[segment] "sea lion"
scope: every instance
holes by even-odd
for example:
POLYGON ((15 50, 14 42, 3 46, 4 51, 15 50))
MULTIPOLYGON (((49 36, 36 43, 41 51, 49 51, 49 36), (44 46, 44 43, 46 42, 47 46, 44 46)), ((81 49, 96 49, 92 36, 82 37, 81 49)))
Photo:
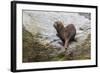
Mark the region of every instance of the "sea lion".
POLYGON ((68 24, 65 28, 62 22, 60 21, 56 21, 54 24, 54 26, 57 32, 57 36, 61 39, 64 45, 64 48, 68 48, 68 46, 70 42, 70 41, 74 40, 76 33, 76 29, 74 25, 75 24, 68 24))

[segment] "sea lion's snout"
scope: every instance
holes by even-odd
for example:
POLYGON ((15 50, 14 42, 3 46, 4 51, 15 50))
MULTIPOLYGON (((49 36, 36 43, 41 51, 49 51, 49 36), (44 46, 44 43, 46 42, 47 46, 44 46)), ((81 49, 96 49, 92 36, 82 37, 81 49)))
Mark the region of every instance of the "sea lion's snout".
POLYGON ((56 28, 57 26, 57 24, 55 22, 53 26, 56 28))

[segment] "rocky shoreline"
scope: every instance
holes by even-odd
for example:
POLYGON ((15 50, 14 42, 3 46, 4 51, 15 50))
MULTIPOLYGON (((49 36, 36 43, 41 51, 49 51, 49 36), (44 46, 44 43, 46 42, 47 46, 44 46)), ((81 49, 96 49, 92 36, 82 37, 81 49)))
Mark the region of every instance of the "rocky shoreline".
POLYGON ((89 59, 91 58, 90 54, 91 56, 91 18, 89 13, 69 13, 65 12, 67 13, 60 12, 62 13, 50 12, 46 12, 30 11, 24 11, 23 14, 23 46, 23 62, 33 62, 56 61, 74 60, 80 60, 89 59), (64 22, 64 26, 65 26, 70 23, 73 23, 75 25, 77 32, 75 39, 78 41, 70 43, 69 48, 67 50, 60 44, 58 43, 62 42, 56 35, 56 31, 53 26, 54 21, 57 21, 55 20, 60 20, 64 22))

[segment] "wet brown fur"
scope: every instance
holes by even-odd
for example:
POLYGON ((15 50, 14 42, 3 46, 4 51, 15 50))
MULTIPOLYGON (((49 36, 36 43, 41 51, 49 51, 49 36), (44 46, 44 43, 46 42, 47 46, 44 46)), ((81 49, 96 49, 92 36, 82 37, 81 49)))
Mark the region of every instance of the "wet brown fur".
POLYGON ((72 24, 70 24, 65 27, 64 26, 62 22, 60 21, 56 21, 54 24, 54 26, 57 32, 57 36, 61 39, 64 44, 64 47, 67 48, 68 48, 70 41, 74 40, 76 33, 76 29, 74 25, 72 24))

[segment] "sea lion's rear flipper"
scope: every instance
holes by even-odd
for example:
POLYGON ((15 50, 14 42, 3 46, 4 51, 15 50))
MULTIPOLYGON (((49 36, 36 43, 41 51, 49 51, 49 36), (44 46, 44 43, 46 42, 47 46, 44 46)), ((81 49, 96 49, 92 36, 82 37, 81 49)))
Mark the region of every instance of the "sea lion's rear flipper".
POLYGON ((77 39, 74 38, 72 41, 77 42, 77 39))
POLYGON ((74 37, 75 38, 70 39, 70 41, 78 42, 76 41, 78 40, 74 37))

